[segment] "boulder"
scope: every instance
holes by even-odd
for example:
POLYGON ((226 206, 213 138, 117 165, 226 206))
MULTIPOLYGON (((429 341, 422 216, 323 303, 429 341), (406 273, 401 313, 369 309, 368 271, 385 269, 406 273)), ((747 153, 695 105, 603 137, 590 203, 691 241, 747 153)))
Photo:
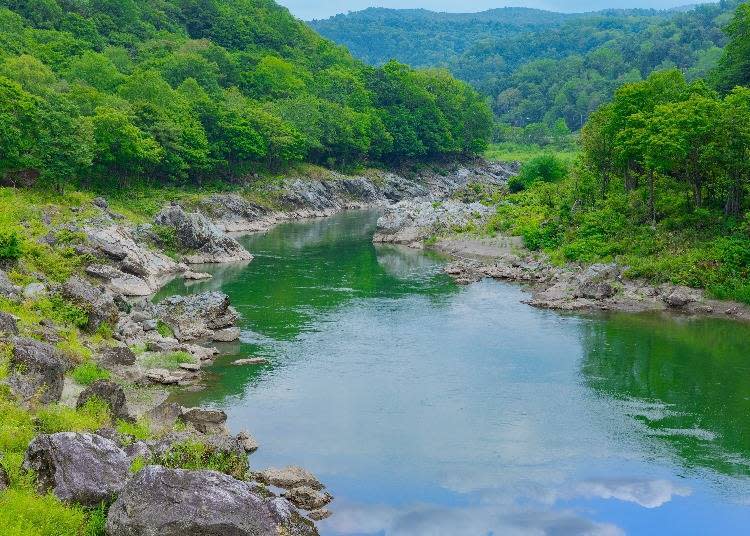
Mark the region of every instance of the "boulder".
POLYGON ((285 536, 316 536, 318 533, 313 522, 301 516, 299 512, 286 499, 281 498, 272 497, 266 500, 266 506, 271 515, 272 520, 276 523, 278 534, 285 536))
POLYGON ((173 228, 180 248, 190 252, 184 258, 190 264, 213 263, 220 263, 252 260, 252 256, 233 238, 227 235, 202 214, 185 212, 183 208, 177 205, 170 205, 162 210, 155 218, 155 224, 173 228))
POLYGON ((22 292, 22 288, 12 283, 5 272, 2 270, 0 270, 0 296, 13 299, 18 298, 22 292))
POLYGON ((86 273, 98 279, 102 280, 105 285, 113 291, 124 296, 148 296, 154 293, 155 290, 154 285, 141 277, 131 274, 126 273, 110 265, 102 264, 92 264, 85 269, 86 273))
POLYGON ((92 507, 112 501, 122 489, 129 476, 129 463, 126 453, 113 441, 95 434, 66 432, 49 435, 40 435, 32 441, 27 450, 23 467, 27 470, 33 470, 36 476, 39 493, 53 492, 61 501, 92 507))
POLYGON ((228 328, 233 328, 238 318, 238 314, 231 306, 227 295, 217 291, 188 296, 176 296, 168 297, 152 307, 153 316, 162 320, 171 328, 175 336, 180 342, 212 338, 216 333, 228 328))
POLYGON ((13 349, 9 365, 9 375, 8 382, 13 394, 23 402, 28 403, 34 400, 44 404, 60 401, 64 384, 64 375, 69 367, 69 362, 52 346, 35 340, 18 337, 13 337, 11 341, 13 349))
POLYGON ((92 205, 103 210, 107 210, 109 207, 108 203, 105 198, 101 197, 95 197, 92 201, 92 205))
POLYGON ((84 390, 79 396, 77 403, 78 408, 84 406, 87 402, 93 398, 97 398, 106 402, 110 408, 112 419, 115 420, 120 419, 128 421, 133 420, 127 409, 126 399, 123 388, 117 383, 107 380, 98 380, 93 383, 84 390))
POLYGON ((118 346, 116 347, 110 347, 103 350, 101 354, 101 362, 105 365, 109 365, 130 366, 135 364, 136 360, 136 355, 128 346, 118 346))
POLYGON ((246 431, 241 431, 236 437, 242 446, 245 452, 250 454, 258 450, 259 446, 258 442, 246 431))
POLYGON ((23 292, 23 297, 27 299, 34 299, 39 297, 43 295, 47 292, 47 288, 45 284, 41 283, 30 283, 24 287, 23 292))
POLYGON ((232 342, 237 340, 240 338, 241 332, 239 328, 235 327, 231 327, 214 331, 210 336, 212 342, 232 342))
POLYGON ((305 486, 309 487, 315 490, 320 490, 324 487, 320 482, 313 474, 301 467, 297 466, 288 466, 280 469, 276 468, 270 468, 258 473, 254 474, 255 479, 260 482, 267 485, 271 485, 286 489, 290 489, 305 486))
POLYGON ((276 513, 262 498, 252 492, 248 484, 218 472, 210 471, 191 471, 153 466, 147 466, 131 479, 109 511, 106 527, 107 534, 113 536, 183 536, 190 534, 205 536, 277 536, 281 534, 297 534, 301 536, 311 536, 318 533, 312 526, 305 532, 293 533, 284 529, 276 513))
POLYGON ((227 416, 224 411, 207 408, 189 408, 182 412, 180 417, 182 421, 193 426, 197 430, 202 433, 210 434, 219 433, 226 433, 226 426, 227 416))
POLYGON ((669 307, 676 308, 681 308, 698 300, 694 290, 684 287, 674 287, 671 291, 664 295, 663 300, 669 307))
POLYGON ((614 283, 620 281, 621 269, 617 264, 611 264, 595 264, 588 267, 578 278, 578 287, 573 293, 575 298, 584 298, 598 300, 609 298, 615 295, 616 291, 614 283))
POLYGON ((469 204, 456 201, 447 201, 440 203, 409 201, 403 201, 387 208, 382 216, 378 219, 376 232, 373 241, 377 243, 393 243, 413 246, 420 245, 423 240, 435 235, 446 234, 456 228, 461 228, 471 224, 480 225, 484 223, 490 215, 494 213, 494 209, 478 203, 469 204))
POLYGON ((166 255, 152 250, 137 242, 130 227, 116 225, 102 228, 91 228, 86 230, 89 241, 96 250, 110 259, 116 264, 118 272, 101 272, 103 276, 113 288, 120 287, 120 292, 126 295, 141 296, 151 294, 157 291, 162 281, 181 272, 183 268, 166 255), (117 273, 129 274, 138 277, 140 281, 126 279, 121 284, 115 280, 120 277, 117 273))
POLYGON ((105 323, 112 327, 116 326, 119 316, 119 311, 111 295, 101 289, 97 288, 87 281, 77 276, 73 276, 68 281, 64 283, 60 290, 62 297, 71 302, 86 312, 88 316, 88 320, 87 329, 93 332, 105 323))
POLYGON ((324 491, 314 489, 308 486, 300 486, 291 489, 283 494, 292 504, 301 509, 309 511, 320 509, 329 504, 333 499, 331 495, 324 491))
POLYGON ((17 323, 18 319, 14 316, 4 312, 0 312, 0 337, 18 335, 18 330, 17 323))

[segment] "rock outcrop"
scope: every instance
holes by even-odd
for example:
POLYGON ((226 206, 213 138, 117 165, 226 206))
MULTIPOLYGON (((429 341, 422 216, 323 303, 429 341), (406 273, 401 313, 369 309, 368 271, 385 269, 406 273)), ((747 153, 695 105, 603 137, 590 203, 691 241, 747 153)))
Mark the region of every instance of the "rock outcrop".
POLYGON ((17 318, 7 313, 0 312, 0 338, 9 336, 18 335, 17 318))
POLYGON ((106 324, 112 327, 117 323, 119 316, 119 311, 111 295, 103 290, 95 287, 83 278, 73 276, 63 284, 60 290, 62 297, 85 311, 88 317, 87 329, 92 332, 97 330, 102 324, 106 324))
POLYGON ((239 329, 235 327, 238 316, 236 311, 231 307, 228 296, 220 292, 208 292, 189 296, 174 296, 165 299, 150 308, 152 316, 161 320, 170 327, 176 337, 180 342, 204 339, 220 341, 230 341, 238 339, 240 334, 239 329))
POLYGON ((155 218, 156 224, 174 229, 179 248, 188 252, 184 257, 185 262, 191 264, 222 263, 252 260, 252 255, 246 250, 233 238, 225 234, 204 215, 196 212, 190 213, 177 205, 170 205, 162 210, 155 218))
POLYGON ((102 400, 109 406, 112 418, 114 420, 122 419, 128 421, 133 420, 127 408, 126 398, 122 387, 118 384, 114 382, 106 380, 98 380, 93 383, 84 390, 79 396, 77 403, 78 408, 83 406, 92 399, 102 400))
POLYGON ((320 490, 324 487, 314 475, 302 467, 296 466, 289 466, 282 468, 270 468, 258 473, 254 474, 255 479, 263 484, 276 486, 286 489, 291 489, 305 486, 316 490, 320 490))
POLYGON ((89 267, 89 274, 99 278, 112 290, 127 296, 145 296, 155 293, 163 282, 184 271, 184 266, 181 266, 164 254, 154 251, 137 242, 132 229, 119 225, 111 225, 101 228, 92 226, 86 229, 88 240, 95 250, 109 260, 111 264, 89 267))
POLYGON ((8 383, 13 394, 23 403, 39 402, 45 404, 59 401, 62 394, 64 383, 64 375, 70 366, 68 361, 52 346, 35 340, 18 337, 12 337, 11 342, 13 348, 9 366, 9 372, 8 383))
POLYGON ((388 207, 378 220, 376 233, 373 241, 377 243, 392 243, 420 247, 425 239, 436 235, 447 234, 459 228, 463 229, 473 225, 482 226, 490 215, 495 212, 493 208, 477 203, 466 204, 458 201, 432 202, 403 201, 395 205, 388 207))
POLYGON ((227 416, 225 412, 209 408, 185 408, 179 418, 187 424, 191 425, 198 431, 205 434, 228 434, 226 426, 227 416))
POLYGON ((95 507, 101 504, 111 502, 122 489, 129 476, 129 461, 125 452, 113 441, 98 435, 65 432, 49 435, 41 435, 34 439, 28 447, 23 468, 35 471, 38 489, 42 493, 53 492, 61 501, 95 507))
MULTIPOLYGON (((271 505, 253 492, 247 483, 213 471, 189 471, 149 465, 133 477, 109 510, 106 528, 108 534, 114 536, 183 536, 187 534, 199 534, 203 536, 277 536, 281 534, 296 534, 300 536, 314 536, 318 533, 311 522, 302 532, 298 526, 294 532, 289 532, 289 520, 294 517, 290 506, 280 515, 277 505, 271 505)), ((294 520, 301 524, 301 515, 294 520)))

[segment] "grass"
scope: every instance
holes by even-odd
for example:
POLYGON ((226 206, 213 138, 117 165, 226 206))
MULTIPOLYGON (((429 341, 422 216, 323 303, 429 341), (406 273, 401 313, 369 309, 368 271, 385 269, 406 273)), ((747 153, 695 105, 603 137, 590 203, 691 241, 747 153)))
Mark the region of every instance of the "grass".
POLYGON ((174 445, 163 454, 155 456, 150 463, 170 468, 177 468, 194 470, 207 469, 224 473, 243 481, 247 476, 249 469, 247 457, 233 453, 217 451, 214 447, 195 441, 185 441, 174 445))
POLYGON ((107 370, 102 368, 94 362, 88 361, 74 368, 70 375, 79 385, 88 386, 99 380, 109 380, 111 377, 111 373, 107 370))
POLYGON ((92 432, 110 424, 111 420, 109 406, 103 401, 92 398, 81 408, 75 409, 60 405, 51 405, 40 409, 36 415, 36 425, 40 432, 48 434, 67 431, 78 432, 92 432))
POLYGON ((195 358, 186 352, 179 351, 160 354, 152 354, 145 357, 142 361, 142 365, 146 368, 159 368, 173 370, 179 368, 181 364, 190 363, 196 363, 195 358))
POLYGON ((51 494, 41 496, 36 492, 33 475, 23 471, 21 467, 28 444, 39 433, 51 433, 59 431, 94 431, 109 422, 109 409, 103 402, 93 400, 79 410, 58 406, 47 406, 34 414, 20 407, 8 398, 6 393, 0 392, 0 461, 10 477, 11 487, 0 493, 0 533, 4 536, 103 536, 107 510, 103 506, 94 510, 64 504, 51 494))
POLYGON ((568 163, 572 163, 578 155, 578 150, 574 148, 568 148, 540 147, 536 145, 522 145, 510 143, 504 143, 500 144, 491 144, 485 152, 484 156, 489 160, 505 162, 516 161, 525 163, 541 154, 551 154, 568 163))

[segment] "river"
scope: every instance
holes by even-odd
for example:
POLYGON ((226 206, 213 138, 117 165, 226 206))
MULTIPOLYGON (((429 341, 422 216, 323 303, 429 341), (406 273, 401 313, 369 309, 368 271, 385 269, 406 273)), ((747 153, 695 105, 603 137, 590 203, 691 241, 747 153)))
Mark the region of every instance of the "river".
POLYGON ((223 348, 229 353, 209 368, 209 389, 180 395, 182 403, 208 405, 226 410, 232 430, 249 429, 262 446, 250 459, 254 469, 298 463, 315 473, 337 499, 330 506, 334 516, 318 525, 323 535, 478 536, 516 534, 745 534, 750 532, 750 326, 722 320, 677 318, 658 315, 573 315, 535 309, 521 303, 526 295, 521 287, 492 280, 461 288, 440 272, 445 260, 434 254, 371 244, 376 217, 372 212, 349 212, 323 220, 280 225, 265 233, 242 237, 241 241, 256 257, 249 265, 207 267, 215 279, 190 285, 175 280, 161 295, 219 289, 227 293, 242 316, 242 342, 223 348), (270 364, 259 367, 233 367, 234 358, 265 356, 270 364))

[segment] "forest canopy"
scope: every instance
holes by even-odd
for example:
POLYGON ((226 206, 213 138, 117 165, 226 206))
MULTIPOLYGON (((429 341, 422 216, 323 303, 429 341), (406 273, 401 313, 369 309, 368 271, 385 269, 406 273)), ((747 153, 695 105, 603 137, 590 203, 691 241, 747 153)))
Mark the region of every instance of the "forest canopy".
MULTIPOLYGON (((616 89, 626 83, 643 80, 656 69, 680 68, 690 81, 706 76, 717 63, 727 40, 724 28, 730 21, 739 0, 723 0, 719 3, 701 5, 682 10, 613 10, 576 14, 562 14, 519 8, 506 8, 474 14, 433 13, 421 10, 367 10, 311 23, 321 34, 349 47, 355 55, 377 66, 393 58, 418 66, 438 66, 447 68, 457 77, 470 83, 491 100, 495 114, 500 121, 515 128, 533 126, 527 133, 534 141, 551 136, 562 127, 575 131, 581 128, 590 113, 611 99, 616 89)), ((504 140, 510 133, 500 129, 498 142, 504 140)))
POLYGON ((271 0, 0 0, 0 178, 13 181, 31 177, 59 187, 67 182, 115 181, 119 184, 136 177, 173 182, 199 181, 208 177, 234 178, 261 168, 277 169, 297 160, 339 167, 347 167, 373 161, 390 162, 483 151, 491 132, 491 110, 475 90, 440 70, 415 70, 393 61, 374 69, 352 58, 346 49, 322 38, 271 0))

